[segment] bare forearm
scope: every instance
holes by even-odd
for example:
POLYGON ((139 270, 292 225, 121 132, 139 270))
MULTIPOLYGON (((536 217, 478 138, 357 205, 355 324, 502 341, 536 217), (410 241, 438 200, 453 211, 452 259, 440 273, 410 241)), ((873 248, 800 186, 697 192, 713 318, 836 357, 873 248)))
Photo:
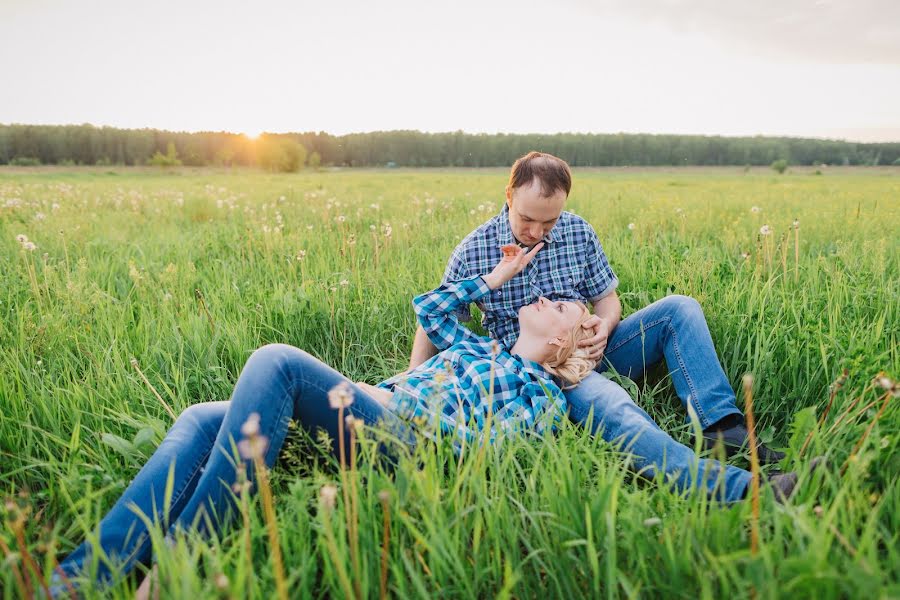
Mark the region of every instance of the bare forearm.
POLYGON ((601 299, 593 303, 594 314, 607 321, 609 325, 610 334, 620 322, 622 310, 621 303, 616 292, 614 291, 601 299))
POLYGON ((423 328, 420 324, 417 328, 412 349, 409 368, 410 370, 420 365, 438 353, 437 347, 431 341, 423 328))

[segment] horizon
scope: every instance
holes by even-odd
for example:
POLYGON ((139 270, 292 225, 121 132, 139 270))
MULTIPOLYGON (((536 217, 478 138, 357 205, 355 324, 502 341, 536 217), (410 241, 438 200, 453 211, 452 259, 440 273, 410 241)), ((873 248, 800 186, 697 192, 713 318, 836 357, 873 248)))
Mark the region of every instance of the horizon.
POLYGON ((177 134, 219 134, 243 136, 252 141, 264 135, 300 135, 313 134, 337 137, 383 133, 408 132, 435 135, 442 135, 458 133, 469 135, 545 136, 568 135, 584 135, 613 136, 618 135, 723 138, 781 138, 788 139, 826 141, 865 144, 900 144, 900 138, 881 141, 864 141, 844 138, 807 135, 780 135, 758 134, 748 135, 704 134, 638 131, 631 132, 619 131, 564 131, 546 132, 534 131, 512 132, 503 131, 489 132, 476 132, 463 130, 427 131, 412 129, 353 131, 338 134, 323 130, 261 131, 252 135, 240 131, 201 129, 194 130, 172 129, 145 126, 141 127, 122 127, 87 122, 81 123, 42 123, 0 122, 0 127, 9 126, 40 127, 75 127, 88 126, 98 129, 106 128, 127 131, 149 130, 177 134))
POLYGON ((865 143, 900 142, 900 4, 879 0, 865 0, 850 6, 829 0, 793 0, 750 7, 725 5, 711 0, 636 1, 632 2, 567 0, 550 8, 536 2, 465 2, 451 9, 398 0, 381 7, 351 0, 322 3, 271 0, 249 6, 233 1, 196 0, 188 4, 165 0, 151 7, 98 0, 73 5, 57 0, 35 0, 0 4, 0 59, 8 91, 0 103, 0 122, 36 125, 89 123, 101 127, 192 132, 223 131, 255 136, 262 132, 327 132, 333 135, 404 130, 439 133, 552 135, 556 133, 679 135, 826 139, 865 143))

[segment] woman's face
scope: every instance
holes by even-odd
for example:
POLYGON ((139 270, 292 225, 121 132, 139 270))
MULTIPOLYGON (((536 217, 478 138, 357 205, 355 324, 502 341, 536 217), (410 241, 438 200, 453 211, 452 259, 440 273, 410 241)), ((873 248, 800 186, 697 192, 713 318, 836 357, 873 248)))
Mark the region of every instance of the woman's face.
POLYGON ((568 339, 569 334, 577 324, 583 313, 583 309, 578 303, 567 301, 551 301, 541 296, 536 302, 522 307, 518 313, 521 334, 526 334, 530 337, 550 339, 557 338, 568 339))

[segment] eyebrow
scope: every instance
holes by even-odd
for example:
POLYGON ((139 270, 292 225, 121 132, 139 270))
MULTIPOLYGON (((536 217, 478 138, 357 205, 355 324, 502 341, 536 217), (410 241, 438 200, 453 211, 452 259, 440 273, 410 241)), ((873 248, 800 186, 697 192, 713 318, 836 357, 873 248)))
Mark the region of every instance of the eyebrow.
MULTIPOLYGON (((517 210, 518 213, 520 217, 533 221, 537 221, 537 219, 535 219, 517 210)), ((545 223, 551 223, 558 220, 559 217, 556 217, 556 218, 544 221, 541 222, 545 223)))

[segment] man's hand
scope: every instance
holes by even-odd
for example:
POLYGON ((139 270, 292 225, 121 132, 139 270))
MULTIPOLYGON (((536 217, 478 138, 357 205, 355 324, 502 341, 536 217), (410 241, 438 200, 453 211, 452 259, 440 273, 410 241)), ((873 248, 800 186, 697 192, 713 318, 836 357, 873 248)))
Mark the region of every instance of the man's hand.
POLYGON ((503 255, 500 261, 495 267, 491 273, 483 276, 483 278, 490 289, 496 290, 514 277, 523 270, 526 265, 531 261, 540 249, 544 246, 544 242, 540 242, 533 247, 530 251, 526 252, 526 249, 513 245, 502 246, 503 255))
POLYGON ((586 329, 593 330, 596 335, 582 340, 578 343, 578 347, 589 348, 589 359, 599 361, 605 350, 610 332, 608 321, 596 315, 592 315, 589 319, 584 322, 582 326, 586 329))

